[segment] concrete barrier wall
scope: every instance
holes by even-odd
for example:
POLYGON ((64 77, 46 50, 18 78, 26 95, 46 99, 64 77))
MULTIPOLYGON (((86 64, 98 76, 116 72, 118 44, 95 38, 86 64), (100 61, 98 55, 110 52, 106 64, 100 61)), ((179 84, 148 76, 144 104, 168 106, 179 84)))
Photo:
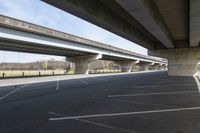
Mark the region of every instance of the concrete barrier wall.
POLYGON ((120 70, 116 70, 112 69, 114 70, 106 69, 101 69, 97 70, 90 70, 91 75, 92 74, 105 73, 117 73, 122 71, 120 70))
POLYGON ((21 71, 17 70, 11 70, 7 71, 0 71, 0 77, 14 77, 29 76, 36 76, 51 75, 66 74, 67 74, 66 71, 67 70, 19 70, 21 71))

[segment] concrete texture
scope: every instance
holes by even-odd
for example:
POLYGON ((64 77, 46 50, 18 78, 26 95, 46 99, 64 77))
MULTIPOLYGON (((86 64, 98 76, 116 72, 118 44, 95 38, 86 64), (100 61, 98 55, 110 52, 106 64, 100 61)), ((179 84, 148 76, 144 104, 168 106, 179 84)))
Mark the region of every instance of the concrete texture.
MULTIPOLYGON (((108 49, 109 46, 101 43, 90 40, 76 36, 69 34, 45 27, 37 25, 27 22, 13 18, 8 17, 6 16, 0 15, 0 26, 10 28, 12 29, 16 29, 20 31, 23 31, 31 33, 35 33, 41 35, 55 38, 72 42, 80 43, 86 45, 92 46, 105 49, 108 49)), ((118 48, 114 47, 113 46, 113 50, 118 50, 118 48)))
MULTIPOLYGON (((168 64, 169 74, 172 75, 186 75, 190 76, 194 74, 197 70, 197 60, 198 51, 196 54, 195 50, 190 49, 190 47, 199 47, 200 38, 199 35, 200 30, 199 29, 200 25, 199 21, 200 19, 199 15, 200 11, 200 4, 199 0, 157 0, 153 1, 147 0, 108 0, 89 0, 85 1, 79 0, 73 1, 75 0, 43 0, 43 1, 88 21, 119 35, 134 42, 155 52, 157 54, 151 54, 153 55, 169 59, 170 66, 168 64), (165 49, 167 48, 172 48, 169 50, 160 50, 164 53, 157 52, 156 49, 165 49)), ((31 31, 32 26, 27 24, 23 27, 20 23, 13 23, 16 21, 9 22, 7 18, 0 17, 0 24, 6 27, 7 23, 10 28, 20 28, 31 31)), ((86 40, 81 40, 85 45, 89 42, 86 40)), ((91 42, 94 47, 100 47, 95 43, 91 42)), ((45 31, 42 35, 47 35, 45 31)), ((74 39, 70 41, 78 41, 74 39)), ((124 51, 122 52, 128 53, 128 51, 124 51)), ((35 30, 36 27, 33 26, 35 30)))
POLYGON ((175 47, 188 47, 189 31, 189 0, 154 0, 155 3, 167 27, 171 34, 174 39, 175 47), (180 42, 182 43, 179 43, 180 42))
POLYGON ((158 64, 154 64, 154 66, 153 64, 151 68, 154 70, 160 70, 158 69, 162 66, 158 64))
POLYGON ((0 87, 0 97, 5 97, 0 99, 0 132, 3 133, 81 133, 198 133, 200 125, 199 121, 200 119, 200 100, 199 91, 195 81, 192 77, 176 77, 167 76, 167 72, 156 72, 152 73, 126 74, 112 76, 87 78, 81 79, 89 84, 85 84, 79 79, 64 80, 59 82, 59 90, 56 89, 57 81, 43 83, 31 84, 24 86, 18 86, 0 87), (49 118, 60 118, 72 116, 79 116, 116 113, 135 112, 142 112, 145 111, 157 111, 153 113, 147 112, 143 114, 134 114, 113 116, 84 118, 65 120, 50 121, 49 118), (11 92, 15 92, 8 96, 7 94, 11 92), (192 110, 185 110, 190 108, 195 108, 192 110), (128 94, 133 96, 122 96, 128 94), (180 110, 173 111, 173 109, 178 109, 180 110), (168 110, 163 112, 158 111, 168 110))
POLYGON ((155 56, 163 57, 168 59, 168 74, 171 75, 188 76, 193 76, 197 71, 197 64, 199 63, 200 55, 200 48, 178 48, 180 49, 175 49, 159 50, 149 51, 149 54, 155 56))
POLYGON ((97 60, 102 59, 102 55, 100 54, 96 55, 92 55, 84 56, 73 57, 70 61, 74 62, 75 64, 75 74, 89 74, 90 70, 90 63, 93 61, 97 60))
POLYGON ((129 51, 125 50, 112 46, 108 45, 98 42, 90 40, 76 36, 62 32, 58 31, 45 27, 44 27, 27 22, 20 20, 12 18, 6 16, 0 15, 0 26, 2 27, 6 27, 12 29, 16 29, 20 31, 25 31, 25 32, 38 34, 40 35, 54 38, 68 41, 73 42, 80 44, 91 46, 103 49, 108 49, 112 51, 129 54, 132 55, 139 55, 139 54, 129 51))
POLYGON ((189 9, 192 11, 191 7, 189 8, 190 2, 192 3, 196 0, 187 1, 189 0, 157 0, 153 1, 149 0, 96 0, 83 1, 79 0, 75 1, 71 0, 60 0, 56 1, 52 0, 43 0, 43 1, 56 7, 72 14, 108 30, 125 38, 151 50, 154 49, 177 48, 181 48, 188 47, 189 37, 189 32, 193 31, 188 31, 189 27, 189 9))
POLYGON ((154 62, 148 63, 150 62, 143 62, 141 61, 137 64, 136 65, 140 66, 140 70, 143 71, 148 71, 149 69, 150 66, 151 68, 154 64, 154 62))
POLYGON ((139 63, 139 59, 138 61, 116 61, 115 63, 121 66, 121 71, 124 72, 131 72, 134 65, 137 65, 135 64, 139 63))
POLYGON ((167 70, 167 65, 163 64, 153 63, 155 64, 151 65, 151 70, 167 70))
POLYGON ((122 49, 90 40, 71 35, 61 32, 50 29, 19 20, 0 15, 0 50, 27 52, 43 54, 48 54, 65 56, 72 57, 87 55, 92 54, 98 54, 100 53, 105 55, 105 56, 118 58, 127 60, 128 59, 132 59, 151 60, 162 62, 162 60, 155 59, 155 58, 139 54, 122 49))
MULTIPOLYGON (((184 75, 191 76, 197 72, 197 66, 199 55, 200 54, 193 49, 189 49, 192 47, 199 47, 200 38, 199 33, 200 35, 200 16, 199 18, 200 10, 200 0, 153 0, 155 1, 147 0, 108 0, 110 1, 102 0, 95 0, 83 1, 79 0, 75 1, 71 0, 60 0, 56 1, 52 0, 43 0, 43 1, 72 14, 79 17, 117 34, 138 44, 152 51, 152 55, 168 59, 170 64, 168 66, 169 71, 169 75, 184 75), (162 52, 158 52, 160 48, 162 52), (170 48, 169 50, 166 48, 170 48)), ((147 70, 147 67, 143 68, 147 70)))
MULTIPOLYGON (((117 60, 124 61, 133 61, 137 60, 149 62, 167 63, 166 60, 161 59, 157 59, 153 57, 148 56, 139 54, 118 48, 93 41, 86 39, 78 37, 43 27, 19 20, 7 17, 0 15, 0 50, 7 50, 25 52, 37 53, 42 54, 48 54, 65 56, 69 57, 71 61, 75 63, 76 67, 75 74, 89 74, 90 68, 90 63, 95 60, 102 59, 113 60, 113 61, 117 60)), ((130 64, 126 64, 125 67, 126 67, 130 64)), ((131 71, 130 70, 125 71, 131 71)))
POLYGON ((189 33, 190 39, 190 46, 193 47, 198 47, 200 42, 200 36, 199 38, 200 32, 200 15, 199 17, 200 11, 200 1, 198 0, 190 0, 190 35, 189 33))
POLYGON ((161 47, 163 47, 160 42, 155 39, 148 30, 147 30, 126 12, 115 0, 108 0, 110 1, 104 0, 89 0, 85 1, 79 0, 80 1, 66 0, 61 0, 57 1, 51 0, 42 0, 63 10, 88 21, 103 28, 121 36, 129 40, 139 44, 149 49, 153 49, 154 48, 154 44, 156 44, 161 47))
POLYGON ((148 0, 116 0, 118 3, 120 5, 133 17, 141 24, 156 38, 167 48, 172 48, 175 46, 173 40, 172 36, 164 22, 158 10, 154 1, 148 0), (157 17, 154 17, 155 16, 157 17))

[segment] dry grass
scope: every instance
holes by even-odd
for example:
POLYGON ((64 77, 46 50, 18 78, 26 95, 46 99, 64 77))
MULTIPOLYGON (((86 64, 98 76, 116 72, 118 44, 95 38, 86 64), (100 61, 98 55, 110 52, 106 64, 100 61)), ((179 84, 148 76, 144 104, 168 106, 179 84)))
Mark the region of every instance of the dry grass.
MULTIPOLYGON (((0 71, 0 78, 1 76, 2 78, 4 73, 4 77, 14 77, 27 76, 36 76, 51 75, 66 74, 67 74, 65 70, 12 70, 12 71, 10 70, 8 71, 0 71)), ((72 72, 69 73, 72 74, 72 72)))
MULTIPOLYGON (((25 76, 23 77, 34 76, 45 76, 50 75, 48 76, 53 75, 63 75, 61 74, 65 75, 64 74, 72 75, 75 73, 73 72, 75 71, 71 70, 67 72, 64 70, 10 70, 6 71, 0 71, 0 78, 1 76, 2 78, 4 73, 4 77, 22 77, 25 76)), ((91 70, 92 75, 93 74, 102 73, 114 73, 121 72, 121 70, 112 70, 106 69, 103 69, 99 70, 91 70)))

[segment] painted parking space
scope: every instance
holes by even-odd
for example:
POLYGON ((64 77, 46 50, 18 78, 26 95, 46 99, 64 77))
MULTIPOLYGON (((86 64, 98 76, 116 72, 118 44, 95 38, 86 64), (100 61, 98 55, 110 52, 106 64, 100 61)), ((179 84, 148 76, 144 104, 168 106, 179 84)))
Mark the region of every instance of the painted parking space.
POLYGON ((0 125, 1 131, 6 133, 15 131, 21 133, 25 132, 36 133, 41 133, 46 132, 53 133, 57 132, 62 133, 68 132, 85 133, 149 133, 171 133, 194 133, 198 132, 200 116, 200 95, 194 79, 191 77, 170 77, 166 76, 166 72, 156 72, 154 73, 120 75, 92 78, 67 80, 55 81, 50 83, 40 84, 33 84, 6 98, 9 102, 2 103, 0 109, 0 122, 4 124, 0 125), (162 77, 163 83, 156 82, 162 77), (141 87, 132 87, 136 85, 141 87), (24 114, 19 116, 15 114, 24 114), (57 90, 57 85, 60 88, 57 90), (178 82, 173 82, 175 80, 178 82), (7 125, 9 125, 9 130, 7 125))

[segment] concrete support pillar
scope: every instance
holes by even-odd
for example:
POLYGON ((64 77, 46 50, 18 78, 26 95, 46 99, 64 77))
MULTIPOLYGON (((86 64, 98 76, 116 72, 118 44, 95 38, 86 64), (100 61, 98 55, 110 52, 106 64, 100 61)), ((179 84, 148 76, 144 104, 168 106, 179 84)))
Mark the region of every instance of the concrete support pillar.
POLYGON ((142 68, 139 70, 144 71, 148 71, 149 70, 148 65, 141 65, 140 67, 142 68))
POLYGON ((152 65, 152 70, 164 70, 164 64, 154 63, 154 65, 152 65))
POLYGON ((167 70, 168 69, 168 65, 166 64, 163 65, 163 70, 167 70))
POLYGON ((100 54, 96 55, 92 55, 82 56, 78 56, 71 58, 71 61, 75 63, 75 74, 89 74, 90 70, 90 63, 93 61, 100 59, 102 59, 102 55, 100 54))
POLYGON ((193 76, 197 71, 197 65, 200 60, 200 48, 177 48, 177 49, 153 50, 148 52, 149 54, 150 55, 164 58, 168 59, 168 75, 185 76, 193 76))
POLYGON ((167 65, 166 64, 162 64, 158 66, 158 70, 167 70, 167 65))
POLYGON ((153 65, 152 68, 152 70, 159 70, 159 65, 153 65))
POLYGON ((121 66, 121 71, 124 72, 131 72, 134 65, 140 62, 138 61, 128 60, 130 61, 115 61, 115 63, 121 66))
POLYGON ((163 66, 159 66, 157 70, 163 70, 163 66))
POLYGON ((140 61, 140 63, 138 64, 140 67, 140 71, 148 71, 149 70, 149 66, 155 65, 153 64, 155 63, 145 62, 140 61))

